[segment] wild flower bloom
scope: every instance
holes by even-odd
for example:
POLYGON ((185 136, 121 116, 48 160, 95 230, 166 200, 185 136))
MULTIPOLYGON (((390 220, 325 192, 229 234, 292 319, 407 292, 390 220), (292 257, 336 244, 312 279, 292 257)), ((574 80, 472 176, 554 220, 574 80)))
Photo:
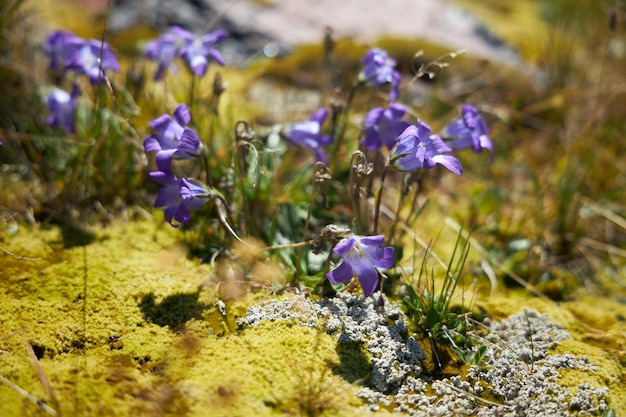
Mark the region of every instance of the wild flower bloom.
POLYGON ((395 101, 399 95, 399 86, 401 79, 400 73, 393 68, 397 65, 395 60, 390 57, 387 52, 379 48, 371 48, 362 60, 363 64, 363 68, 359 74, 358 79, 370 86, 378 86, 391 85, 392 89, 389 96, 391 101, 395 101))
POLYGON ((380 107, 375 108, 369 111, 364 121, 364 136, 362 143, 366 149, 371 151, 379 149, 384 144, 389 150, 394 146, 398 137, 406 128, 410 126, 409 122, 401 120, 408 108, 404 105, 399 103, 391 103, 387 109, 380 107))
POLYGON ((378 273, 377 268, 391 268, 394 263, 394 248, 390 246, 383 248, 384 239, 384 235, 370 236, 357 236, 353 235, 340 241, 335 247, 333 252, 343 258, 342 263, 327 274, 328 279, 334 284, 348 282, 356 274, 366 297, 371 295, 376 289, 378 282, 378 273))
POLYGON ((328 159, 322 147, 333 142, 331 137, 320 133, 321 127, 328 116, 328 108, 322 107, 311 115, 309 121, 292 124, 286 134, 289 141, 296 145, 305 147, 311 149, 315 152, 316 160, 328 164, 328 159))
POLYGON ((64 70, 70 58, 78 47, 85 41, 68 31, 61 30, 57 30, 50 33, 46 38, 43 45, 44 51, 50 61, 49 68, 55 70, 64 70))
POLYGON ((176 108, 173 114, 173 118, 167 114, 163 114, 150 122, 150 126, 154 129, 156 133, 151 134, 144 139, 144 149, 146 153, 157 151, 157 163, 160 170, 169 170, 172 158, 176 156, 180 158, 187 159, 197 156, 201 146, 201 142, 195 131, 185 126, 192 120, 187 105, 181 102, 176 108))
POLYGON ((192 180, 183 178, 179 179, 170 171, 156 171, 149 174, 152 180, 164 186, 159 192, 155 201, 154 206, 158 208, 164 207, 164 217, 174 228, 179 226, 172 221, 179 223, 187 223, 191 218, 190 210, 195 210, 200 208, 207 202, 208 192, 200 183, 192 180))
POLYGON ((161 80, 164 76, 167 69, 174 71, 176 71, 177 67, 173 62, 179 55, 180 49, 184 41, 172 31, 166 32, 157 39, 148 43, 145 48, 146 55, 149 59, 158 63, 158 67, 154 77, 155 81, 161 80))
POLYGON ((419 168, 432 169, 437 163, 442 165, 457 175, 461 175, 463 170, 460 161, 456 158, 452 156, 443 154, 452 151, 438 135, 431 135, 431 128, 420 120, 418 118, 417 125, 411 125, 399 136, 396 144, 389 154, 389 165, 394 168, 401 171, 412 171, 419 168))
POLYGON ((75 117, 77 105, 77 98, 80 93, 79 87, 75 84, 73 87, 71 94, 69 94, 65 91, 57 88, 46 95, 46 101, 51 114, 46 119, 46 123, 51 126, 62 128, 67 133, 75 133, 75 117))
POLYGON ((451 137, 458 137, 458 139, 448 142, 451 149, 455 150, 467 148, 471 148, 475 152, 480 153, 484 148, 493 154, 493 144, 488 135, 488 127, 484 119, 476 107, 468 104, 463 104, 461 112, 461 118, 454 121, 445 128, 445 135, 451 137))
POLYGON ((115 54, 111 49, 107 42, 102 43, 101 40, 91 39, 89 40, 83 40, 77 45, 68 58, 67 68, 72 69, 81 74, 86 74, 89 78, 92 85, 96 85, 104 81, 103 72, 110 70, 116 72, 120 71, 119 63, 115 54))
POLYGON ((222 55, 214 46, 228 36, 228 32, 222 28, 200 37, 194 35, 190 32, 178 26, 173 26, 170 32, 183 40, 183 44, 180 50, 180 55, 193 72, 201 78, 206 74, 209 64, 209 60, 213 60, 223 67, 224 63, 222 55))

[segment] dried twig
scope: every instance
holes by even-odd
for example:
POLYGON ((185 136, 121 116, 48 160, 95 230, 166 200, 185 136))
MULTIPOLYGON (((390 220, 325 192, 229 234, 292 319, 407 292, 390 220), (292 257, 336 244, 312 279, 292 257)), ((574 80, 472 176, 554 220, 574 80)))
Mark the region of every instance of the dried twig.
POLYGON ((8 380, 0 375, 0 381, 18 393, 44 411, 45 411, 51 415, 56 416, 58 415, 57 412, 42 401, 37 399, 37 398, 22 388, 8 380))
POLYGON ((40 365, 39 361, 36 356, 32 347, 31 343, 25 338, 26 345, 28 353, 32 363, 36 370, 39 378, 45 390, 49 396, 53 405, 55 413, 53 414, 59 416, 61 415, 60 410, 61 410, 60 403, 55 393, 53 388, 40 365))

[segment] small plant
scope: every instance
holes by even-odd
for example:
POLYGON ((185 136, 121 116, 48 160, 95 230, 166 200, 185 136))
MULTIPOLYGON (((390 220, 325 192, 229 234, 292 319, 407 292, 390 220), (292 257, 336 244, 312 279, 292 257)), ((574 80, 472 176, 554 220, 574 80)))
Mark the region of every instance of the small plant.
POLYGON ((331 364, 327 363, 321 370, 317 369, 311 364, 304 364, 295 362, 287 359, 288 364, 295 377, 293 385, 295 389, 292 401, 296 404, 298 409, 307 417, 315 417, 321 415, 325 412, 337 408, 339 401, 339 395, 336 391, 336 389, 331 371, 331 364))
POLYGON ((426 250, 419 269, 417 282, 411 282, 403 287, 403 296, 402 300, 405 312, 417 331, 431 341, 438 371, 443 372, 444 365, 440 359, 437 346, 443 345, 453 350, 465 364, 478 364, 483 360, 486 354, 486 346, 482 345, 476 346, 476 339, 472 336, 475 331, 471 318, 471 308, 454 304, 456 293, 469 252, 469 239, 462 240, 461 232, 457 238, 439 290, 437 290, 434 270, 428 271, 427 261, 430 254, 430 247, 426 250))

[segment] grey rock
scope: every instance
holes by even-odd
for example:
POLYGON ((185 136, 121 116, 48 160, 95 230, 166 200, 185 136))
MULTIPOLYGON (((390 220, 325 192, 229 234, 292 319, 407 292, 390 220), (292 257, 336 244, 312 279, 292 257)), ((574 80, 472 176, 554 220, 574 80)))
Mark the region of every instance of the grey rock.
POLYGON ((243 0, 115 0, 111 9, 108 27, 112 32, 120 32, 140 24, 149 26, 161 32, 174 24, 182 26, 194 32, 204 33, 213 28, 220 27, 230 30, 231 38, 222 45, 222 52, 239 63, 258 54, 273 56, 288 51, 296 45, 322 42, 326 28, 331 27, 336 37, 349 37, 360 43, 370 43, 384 36, 393 36, 409 39, 423 39, 456 50, 465 49, 472 55, 516 66, 520 60, 516 51, 494 35, 476 18, 452 2, 443 0, 387 0, 383 5, 378 2, 358 0, 317 0, 313 2, 305 0, 275 0, 265 1, 243 0))

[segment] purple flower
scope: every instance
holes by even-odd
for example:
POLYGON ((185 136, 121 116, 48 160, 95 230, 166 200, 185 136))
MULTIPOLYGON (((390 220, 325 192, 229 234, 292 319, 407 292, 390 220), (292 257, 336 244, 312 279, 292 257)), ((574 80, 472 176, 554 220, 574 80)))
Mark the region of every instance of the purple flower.
POLYGON ((85 41, 68 31, 61 30, 57 30, 50 33, 46 38, 43 45, 44 52, 47 55, 50 62, 49 69, 58 70, 65 69, 71 56, 72 56, 77 48, 85 41))
POLYGON ((168 114, 164 114, 151 121, 150 126, 157 132, 147 136, 144 140, 144 149, 146 153, 157 151, 156 161, 160 170, 169 170, 174 156, 185 159, 189 159, 198 155, 201 145, 198 135, 192 129, 185 127, 191 120, 190 112, 186 104, 182 103, 176 107, 172 118, 168 114))
POLYGON ((328 163, 327 157, 321 146, 332 144, 332 139, 328 136, 320 133, 321 127, 325 121, 328 115, 328 108, 322 107, 312 114, 309 121, 302 122, 293 124, 286 134, 287 138, 294 144, 312 149, 315 153, 317 161, 328 163))
POLYGON ((367 115, 364 121, 364 132, 365 136, 362 141, 363 146, 368 150, 372 151, 378 149, 384 145, 390 150, 395 144, 398 137, 406 128, 410 126, 409 122, 400 120, 405 114, 407 110, 406 106, 399 103, 391 103, 387 109, 380 107, 372 109, 367 115))
POLYGON ((396 66, 396 61, 389 56, 386 51, 379 48, 371 48, 362 60, 364 66, 359 74, 359 79, 368 85, 373 86, 391 85, 392 89, 389 96, 390 101, 395 101, 399 95, 399 86, 401 79, 400 73, 393 68, 396 66))
POLYGON ((371 295, 376 289, 378 282, 378 272, 376 268, 391 268, 394 263, 394 248, 390 246, 386 247, 381 247, 384 241, 384 235, 359 237, 354 235, 340 241, 335 247, 333 252, 343 258, 342 263, 327 274, 328 279, 335 284, 347 282, 356 274, 366 297, 371 295))
POLYGON ((224 66, 224 61, 220 52, 216 49, 213 46, 224 39, 228 36, 228 32, 222 28, 200 37, 194 35, 188 31, 178 26, 171 27, 171 33, 175 36, 183 40, 183 45, 180 50, 180 55, 192 71, 201 78, 206 74, 208 68, 209 60, 213 60, 220 65, 224 66))
POLYGON ((96 85, 102 82, 104 79, 102 72, 108 70, 118 72, 120 68, 117 58, 107 42, 102 43, 101 41, 94 39, 86 41, 79 38, 80 44, 76 45, 68 59, 66 67, 74 70, 81 74, 86 74, 89 78, 92 85, 96 85))
POLYGON ((484 149, 489 150, 493 157, 493 144, 488 135, 488 127, 484 119, 476 107, 468 104, 463 104, 461 112, 461 118, 454 121, 445 128, 445 136, 458 137, 458 139, 448 143, 451 149, 457 150, 459 149, 470 148, 479 153, 484 149))
POLYGON ((190 210, 195 210, 200 208, 207 202, 207 198, 208 191, 199 183, 192 180, 183 178, 179 179, 170 171, 156 171, 149 174, 152 179, 163 186, 157 196, 154 206, 158 208, 165 207, 164 214, 167 221, 174 227, 179 227, 172 222, 185 223, 189 221, 191 217, 190 210))
POLYGON ((46 95, 46 101, 51 114, 46 119, 46 123, 51 126, 62 128, 67 133, 75 133, 75 118, 77 103, 76 99, 80 92, 79 88, 75 83, 70 96, 66 91, 57 88, 46 95))
POLYGON ((179 56, 180 49, 184 44, 184 39, 177 35, 175 31, 169 30, 171 31, 166 32, 157 39, 148 43, 145 48, 146 55, 149 59, 158 62, 158 67, 153 80, 157 81, 162 79, 167 69, 174 71, 176 71, 177 67, 172 61, 179 56))
POLYGON ((460 161, 456 158, 452 156, 443 154, 452 151, 438 135, 431 135, 431 131, 430 127, 418 119, 417 126, 413 125, 409 126, 399 137, 397 143, 391 151, 389 157, 389 165, 398 170, 403 171, 412 171, 420 168, 431 169, 437 164, 441 164, 457 175, 461 175, 463 170, 460 161))

